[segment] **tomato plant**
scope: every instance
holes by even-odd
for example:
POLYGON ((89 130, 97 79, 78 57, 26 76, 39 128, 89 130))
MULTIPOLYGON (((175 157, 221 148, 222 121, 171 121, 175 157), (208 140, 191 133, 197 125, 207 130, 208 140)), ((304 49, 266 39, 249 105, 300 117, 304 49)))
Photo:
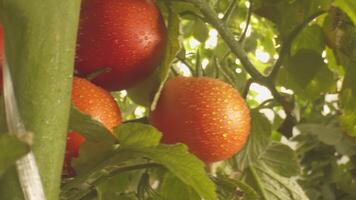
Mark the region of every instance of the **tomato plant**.
MULTIPOLYGON (((24 199, 15 169, 16 160, 31 150, 36 158, 47 199, 78 200, 146 199, 193 200, 268 200, 272 199, 295 200, 341 200, 356 199, 356 114, 356 67, 356 3, 352 0, 302 0, 294 1, 272 0, 130 0, 44 1, 0 0, 0 20, 4 28, 6 57, 11 73, 19 113, 17 117, 23 120, 26 130, 33 133, 33 142, 7 134, 14 104, 0 103, 0 199, 24 199), (110 101, 108 110, 120 106, 122 124, 115 127, 96 117, 71 101, 71 85, 75 75, 92 78, 93 73, 98 76, 91 81, 110 91, 116 102, 110 101), (85 140, 70 162, 76 174, 71 178, 61 176, 65 152, 66 137, 69 131, 78 132, 85 140), (145 36, 152 39, 147 52, 144 47, 150 42, 145 36)), ((84 89, 86 105, 102 104, 102 98, 96 96, 92 90, 84 89)))

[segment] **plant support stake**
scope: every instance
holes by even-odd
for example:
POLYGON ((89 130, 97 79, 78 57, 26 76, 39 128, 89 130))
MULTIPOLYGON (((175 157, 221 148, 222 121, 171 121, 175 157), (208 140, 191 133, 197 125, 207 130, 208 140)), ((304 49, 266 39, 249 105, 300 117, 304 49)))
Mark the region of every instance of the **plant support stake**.
MULTIPOLYGON (((9 133, 15 135, 19 138, 31 145, 31 133, 27 132, 22 121, 17 107, 10 70, 6 60, 6 54, 4 55, 3 72, 3 91, 5 103, 6 117, 9 133)), ((46 200, 44 193, 43 188, 38 169, 33 152, 31 150, 28 154, 16 161, 16 165, 22 190, 26 200, 46 200)))

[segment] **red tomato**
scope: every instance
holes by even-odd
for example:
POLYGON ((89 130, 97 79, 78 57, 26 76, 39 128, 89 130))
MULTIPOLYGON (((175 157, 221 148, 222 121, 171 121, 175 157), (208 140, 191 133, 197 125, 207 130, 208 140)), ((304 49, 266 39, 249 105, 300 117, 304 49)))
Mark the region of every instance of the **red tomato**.
POLYGON ((186 77, 179 77, 168 80, 163 89, 156 109, 150 114, 150 122, 163 133, 162 142, 167 144, 180 143, 186 144, 191 152, 207 163, 223 160, 228 158, 240 150, 246 142, 250 131, 250 119, 249 110, 240 94, 231 86, 219 80, 203 77, 198 78, 186 77))
POLYGON ((76 69, 82 77, 104 68, 111 68, 110 72, 100 74, 92 81, 96 84, 108 90, 116 90, 125 89, 132 86, 146 77, 158 66, 163 56, 166 39, 166 30, 163 19, 160 14, 154 0, 83 0, 82 2, 76 57, 76 69))
MULTIPOLYGON (((101 88, 82 78, 74 77, 73 81, 72 92, 72 102, 75 107, 80 111, 85 113, 89 115, 103 124, 108 130, 112 131, 114 127, 118 126, 121 122, 121 113, 117 104, 111 94, 105 90, 101 88)), ((80 146, 86 139, 78 133, 71 130, 68 135, 67 141, 64 171, 69 176, 73 176, 74 172, 70 165, 72 158, 78 158, 80 146)))

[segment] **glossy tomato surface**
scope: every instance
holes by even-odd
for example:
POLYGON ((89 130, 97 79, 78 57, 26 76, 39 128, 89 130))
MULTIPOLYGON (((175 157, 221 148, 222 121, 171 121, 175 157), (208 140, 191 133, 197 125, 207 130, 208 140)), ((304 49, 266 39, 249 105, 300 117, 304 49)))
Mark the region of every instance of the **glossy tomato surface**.
MULTIPOLYGON (((114 127, 118 126, 121 122, 121 113, 118 106, 114 99, 109 92, 105 90, 82 78, 74 77, 73 81, 72 90, 72 102, 75 107, 80 111, 89 115, 103 124, 108 130, 112 131, 114 127)), ((74 175, 70 165, 72 158, 78 158, 80 146, 86 139, 78 133, 73 131, 68 133, 66 151, 65 168, 66 173, 70 176, 74 175)))
POLYGON ((150 114, 150 122, 163 133, 162 142, 167 144, 180 143, 186 144, 191 152, 207 163, 223 160, 228 158, 240 150, 246 142, 250 131, 250 117, 249 110, 240 94, 231 86, 219 80, 202 77, 198 78, 186 77, 179 77, 168 80, 163 89, 156 109, 150 114))
POLYGON ((149 75, 159 64, 163 56, 166 40, 166 29, 162 18, 154 0, 83 0, 82 2, 76 56, 76 69, 82 77, 104 68, 110 69, 110 72, 102 73, 92 81, 108 90, 116 90, 125 89, 134 85, 149 75))

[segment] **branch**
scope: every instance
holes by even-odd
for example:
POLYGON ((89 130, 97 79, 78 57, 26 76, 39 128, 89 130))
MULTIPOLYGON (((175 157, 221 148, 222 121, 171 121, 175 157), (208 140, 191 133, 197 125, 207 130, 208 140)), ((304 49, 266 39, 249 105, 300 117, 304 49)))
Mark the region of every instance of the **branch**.
POLYGON ((273 80, 269 79, 265 86, 269 89, 272 95, 276 100, 276 101, 280 103, 287 114, 289 114, 293 111, 294 107, 294 103, 292 102, 287 101, 286 98, 281 95, 277 90, 273 82, 273 80))
POLYGON ((232 77, 230 77, 230 75, 225 72, 222 68, 222 67, 219 62, 217 58, 218 57, 214 57, 215 66, 217 67, 219 73, 220 71, 225 78, 226 78, 229 83, 235 87, 235 83, 232 77))
POLYGON ((178 55, 177 59, 178 57, 178 60, 188 67, 191 73, 194 74, 195 71, 192 66, 191 63, 190 63, 186 60, 184 58, 180 58, 178 55))
POLYGON ((227 24, 229 21, 236 8, 238 1, 239 0, 232 0, 229 6, 226 11, 222 20, 227 24))
POLYGON ((195 69, 195 73, 197 77, 202 77, 204 74, 204 70, 203 72, 201 61, 200 54, 199 50, 197 50, 196 55, 196 60, 195 69))
POLYGON ((290 113, 293 109, 293 103, 289 102, 277 91, 273 82, 270 78, 262 75, 249 60, 246 53, 240 43, 236 40, 234 36, 227 26, 217 17, 217 13, 213 10, 207 2, 202 0, 185 0, 186 2, 190 2, 200 9, 200 10, 205 17, 206 21, 210 24, 215 28, 216 28, 219 33, 223 39, 230 48, 233 53, 240 59, 241 63, 244 68, 250 75, 254 80, 254 81, 263 85, 270 89, 271 92, 275 99, 282 105, 286 112, 290 113))
POLYGON ((108 171, 102 170, 105 168, 100 168, 99 171, 105 171, 105 173, 101 173, 99 177, 95 177, 95 179, 90 179, 86 180, 86 178, 83 183, 79 183, 82 185, 76 185, 79 187, 75 188, 65 188, 63 193, 61 194, 60 199, 81 199, 91 193, 94 188, 98 185, 109 178, 110 177, 115 176, 115 175, 120 173, 129 171, 145 169, 150 168, 159 167, 162 165, 155 163, 147 163, 143 164, 140 164, 129 166, 115 168, 108 171))
POLYGON ((189 16, 190 15, 199 19, 204 22, 205 22, 205 19, 201 16, 191 11, 185 11, 178 14, 181 16, 187 16, 188 15, 189 16))
POLYGON ((246 99, 249 91, 250 89, 251 84, 252 86, 253 80, 254 79, 248 79, 244 88, 242 95, 243 98, 246 99))
POLYGON ((162 167, 163 166, 157 163, 147 163, 143 164, 139 164, 125 167, 118 168, 110 172, 110 173, 103 176, 93 183, 96 185, 98 185, 104 181, 108 180, 108 177, 111 177, 116 175, 120 173, 129 171, 145 169, 158 167, 162 167))
POLYGON ((284 60, 287 55, 289 54, 290 50, 291 47, 294 40, 297 36, 311 21, 325 13, 324 11, 319 11, 312 15, 307 18, 303 23, 296 27, 286 39, 283 44, 281 48, 279 53, 279 57, 272 69, 272 70, 268 77, 273 80, 275 80, 281 67, 284 60))
POLYGON ((240 43, 243 42, 246 36, 247 30, 248 32, 248 27, 249 27, 252 15, 252 7, 253 3, 252 5, 253 2, 250 0, 250 2, 249 0, 250 4, 247 17, 246 24, 244 29, 240 37, 239 41, 240 43))
POLYGON ((248 58, 246 53, 243 48, 241 44, 238 43, 235 39, 234 35, 224 23, 224 22, 220 20, 217 16, 217 14, 210 6, 206 1, 200 0, 184 0, 193 4, 198 7, 204 16, 207 22, 213 26, 220 34, 232 51, 240 60, 244 68, 252 77, 253 78, 259 82, 267 82, 267 78, 264 76, 259 72, 257 70, 248 58))

